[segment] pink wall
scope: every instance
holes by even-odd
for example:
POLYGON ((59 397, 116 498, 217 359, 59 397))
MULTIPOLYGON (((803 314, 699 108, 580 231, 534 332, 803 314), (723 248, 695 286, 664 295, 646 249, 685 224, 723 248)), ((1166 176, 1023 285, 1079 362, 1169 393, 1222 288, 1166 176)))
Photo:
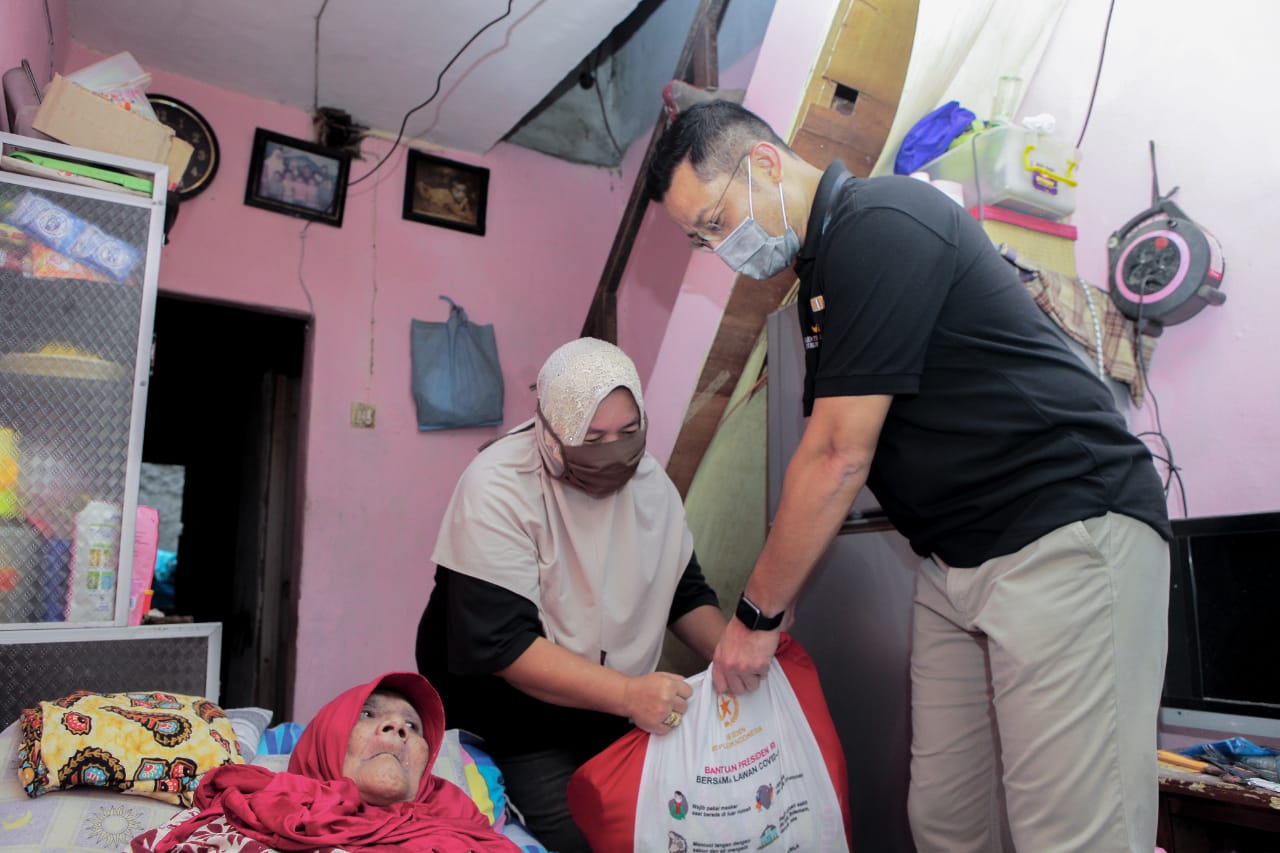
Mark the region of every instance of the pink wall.
MULTIPOLYGON (((49 0, 47 16, 45 3, 33 0, 0 0, 0 73, 20 65, 23 58, 29 62, 42 92, 50 80, 51 56, 53 69, 62 69, 69 43, 65 36, 67 29, 67 14, 64 0, 49 0), (50 23, 54 36, 54 45, 50 46, 50 23)), ((0 109, 0 130, 9 130, 4 112, 0 109)))
MULTIPOLYGON (((409 394, 409 318, 443 320, 448 314, 439 294, 454 296, 477 322, 495 324, 507 391, 505 429, 531 416, 535 374, 550 350, 579 333, 633 175, 575 165, 514 146, 500 145, 483 157, 446 151, 442 154, 491 169, 487 235, 479 237, 401 219, 405 154, 401 148, 373 179, 350 188, 341 229, 313 223, 302 238, 303 221, 242 205, 254 127, 310 139, 310 120, 306 113, 153 70, 151 91, 173 95, 197 107, 216 128, 223 162, 209 189, 183 206, 160 265, 162 291, 314 317, 306 381, 305 456, 298 652, 293 718, 304 720, 340 690, 387 669, 412 668, 415 627, 431 586, 430 552, 452 487, 478 445, 501 430, 494 428, 418 433, 409 394), (376 429, 360 430, 348 426, 352 401, 372 402, 378 408, 376 429)), ((352 179, 364 174, 389 145, 373 139, 364 146, 370 156, 352 166, 352 179)), ((73 71, 101 57, 74 45, 64 68, 73 71)))
MULTIPOLYGON (((1280 25, 1280 8, 1273 4, 1225 3, 1197 6, 1194 14, 1171 14, 1169 4, 1151 0, 1115 4, 1099 88, 1081 148, 1077 256, 1079 274, 1105 288, 1107 281, 1106 241, 1109 235, 1150 204, 1151 180, 1148 140, 1155 140, 1161 192, 1181 187, 1174 199, 1189 216, 1221 240, 1226 261, 1223 307, 1207 308, 1187 322, 1164 329, 1149 372, 1163 424, 1185 484, 1192 516, 1280 509, 1280 481, 1275 464, 1280 446, 1280 395, 1277 391, 1276 325, 1280 322, 1280 289, 1275 286, 1280 250, 1274 231, 1274 209, 1280 186, 1274 158, 1280 118, 1272 106, 1276 64, 1274 34, 1280 25)), ((1074 144, 1084 123, 1108 10, 1108 0, 1079 0, 1068 5, 1042 65, 1028 88, 1020 115, 1053 113, 1061 133, 1074 144)), ((1129 412, 1134 431, 1155 430, 1154 406, 1129 412)), ((1175 486, 1169 501, 1171 516, 1183 514, 1175 486)))
MULTIPOLYGON (((618 291, 618 343, 634 360, 646 387, 663 342, 663 335, 681 288, 682 278, 692 255, 687 239, 669 220, 659 204, 649 203, 618 291)), ((748 52, 730 67, 719 73, 718 87, 723 90, 747 88, 758 57, 758 49, 748 52)), ((623 166, 624 174, 635 175, 649 143, 648 134, 631 145, 623 166)), ((674 412, 678 415, 684 411, 682 402, 674 412)), ((662 459, 667 457, 668 449, 662 452, 662 459)))

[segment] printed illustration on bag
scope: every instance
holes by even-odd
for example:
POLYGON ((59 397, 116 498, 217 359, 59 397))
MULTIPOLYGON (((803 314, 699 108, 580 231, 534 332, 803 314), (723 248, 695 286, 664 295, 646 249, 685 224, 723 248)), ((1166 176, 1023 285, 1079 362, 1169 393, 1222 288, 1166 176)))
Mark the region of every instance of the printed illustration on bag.
POLYGON ((688 853, 688 844, 685 838, 673 831, 668 831, 668 853, 688 853))
POLYGON ((672 817, 678 820, 682 820, 687 816, 689 809, 688 800, 682 792, 678 790, 674 794, 673 798, 668 801, 668 809, 672 817))
POLYGON ((769 824, 765 828, 760 837, 760 843, 759 848, 761 849, 771 844, 779 838, 779 833, 776 826, 769 824))
POLYGON ((755 807, 757 811, 762 810, 766 810, 772 805, 774 794, 774 786, 770 784, 766 784, 758 787, 756 793, 756 800, 755 807))

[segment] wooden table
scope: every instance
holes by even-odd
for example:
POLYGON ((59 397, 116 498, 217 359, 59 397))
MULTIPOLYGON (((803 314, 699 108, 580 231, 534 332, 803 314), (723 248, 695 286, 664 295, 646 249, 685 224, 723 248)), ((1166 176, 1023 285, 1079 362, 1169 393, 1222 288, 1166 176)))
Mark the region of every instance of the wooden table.
POLYGON ((1176 771, 1162 766, 1159 771, 1159 809, 1157 841, 1169 853, 1216 853, 1227 849, 1241 853, 1275 853, 1280 850, 1280 794, 1245 785, 1226 783, 1213 776, 1176 771))

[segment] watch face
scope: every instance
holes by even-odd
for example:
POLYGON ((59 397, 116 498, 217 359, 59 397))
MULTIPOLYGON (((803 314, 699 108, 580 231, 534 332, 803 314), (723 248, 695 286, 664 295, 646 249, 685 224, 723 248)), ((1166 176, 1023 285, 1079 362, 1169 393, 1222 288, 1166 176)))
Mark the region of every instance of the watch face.
POLYGON ((174 130, 176 136, 192 145, 193 151, 189 164, 177 183, 177 195, 185 201, 207 187, 216 173, 219 163, 219 150, 216 137, 209 123, 194 109, 178 99, 163 95, 147 95, 148 99, 159 120, 174 130))

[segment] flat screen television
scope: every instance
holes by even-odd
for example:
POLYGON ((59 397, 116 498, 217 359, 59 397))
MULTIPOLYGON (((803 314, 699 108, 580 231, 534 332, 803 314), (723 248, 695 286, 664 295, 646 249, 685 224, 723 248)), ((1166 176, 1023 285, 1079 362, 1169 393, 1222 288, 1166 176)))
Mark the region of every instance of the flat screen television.
POLYGON ((1265 738, 1280 738, 1280 682, 1275 665, 1280 607, 1280 512, 1173 520, 1169 617, 1169 645, 1161 713, 1162 725, 1265 738))

